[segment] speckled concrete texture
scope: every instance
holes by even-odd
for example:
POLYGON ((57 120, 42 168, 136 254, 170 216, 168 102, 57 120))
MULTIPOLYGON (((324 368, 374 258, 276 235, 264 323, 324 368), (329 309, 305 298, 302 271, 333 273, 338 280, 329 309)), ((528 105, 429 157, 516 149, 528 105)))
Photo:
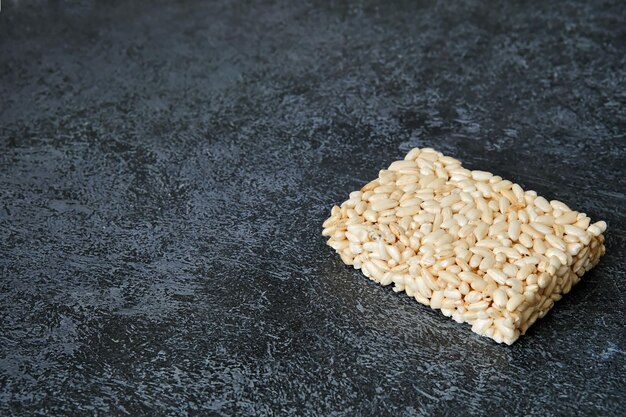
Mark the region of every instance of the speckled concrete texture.
POLYGON ((626 407, 626 193, 626 6, 621 1, 509 2, 404 2, 240 1, 138 2, 2 0, 0 23, 0 415, 22 416, 212 415, 453 416, 467 415, 622 416, 626 407), (336 204, 414 146, 431 146, 462 160, 470 168, 492 171, 607 222, 607 256, 546 316, 512 347, 499 346, 406 297, 376 285, 342 263, 320 236, 321 223, 336 204))

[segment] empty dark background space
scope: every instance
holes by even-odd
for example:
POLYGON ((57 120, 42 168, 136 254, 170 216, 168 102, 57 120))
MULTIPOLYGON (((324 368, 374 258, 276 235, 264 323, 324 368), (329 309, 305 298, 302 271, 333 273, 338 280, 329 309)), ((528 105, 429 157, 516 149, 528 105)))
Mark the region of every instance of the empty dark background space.
POLYGON ((626 407, 625 298, 626 286, 626 5, 620 1, 541 2, 443 1, 61 1, 2 0, 0 23, 0 415, 213 415, 454 416, 463 415, 622 416, 626 407), (320 236, 321 224, 332 207, 414 146, 430 146, 462 160, 468 167, 491 171, 608 223, 606 256, 562 302, 513 346, 498 345, 406 297, 376 285, 342 263, 320 236))

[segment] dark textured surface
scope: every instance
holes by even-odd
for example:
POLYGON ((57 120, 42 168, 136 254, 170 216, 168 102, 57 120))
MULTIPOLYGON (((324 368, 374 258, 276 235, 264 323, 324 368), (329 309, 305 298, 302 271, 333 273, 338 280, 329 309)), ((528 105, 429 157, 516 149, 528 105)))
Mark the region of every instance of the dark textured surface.
POLYGON ((444 2, 313 2, 281 1, 253 2, 46 2, 3 0, 0 28, 0 414, 7 415, 383 415, 624 415, 626 383, 625 323, 626 259, 626 7, 620 1, 566 2, 556 5, 497 4, 483 1, 444 2), (501 346, 389 289, 379 287, 343 265, 319 234, 331 206, 414 146, 430 146, 461 159, 467 166, 492 171, 607 222, 607 255, 557 307, 512 347, 501 346))

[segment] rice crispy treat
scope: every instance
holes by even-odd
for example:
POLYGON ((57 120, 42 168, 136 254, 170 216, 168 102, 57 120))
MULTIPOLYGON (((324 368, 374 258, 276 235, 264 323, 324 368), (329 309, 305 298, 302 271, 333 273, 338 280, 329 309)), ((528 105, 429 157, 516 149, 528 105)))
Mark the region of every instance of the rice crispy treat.
POLYGON ((402 160, 394 162, 374 180, 350 194, 348 200, 332 208, 330 217, 324 222, 322 235, 329 237, 327 242, 340 256, 344 263, 361 270, 366 277, 383 285, 393 284, 395 292, 404 291, 419 302, 437 310, 459 322, 472 324, 472 331, 510 345, 538 319, 542 317, 579 281, 583 274, 594 266, 605 252, 603 232, 607 229, 604 220, 592 224, 589 217, 556 200, 549 201, 532 191, 524 191, 519 185, 488 172, 464 169, 460 161, 429 148, 414 148, 402 160))

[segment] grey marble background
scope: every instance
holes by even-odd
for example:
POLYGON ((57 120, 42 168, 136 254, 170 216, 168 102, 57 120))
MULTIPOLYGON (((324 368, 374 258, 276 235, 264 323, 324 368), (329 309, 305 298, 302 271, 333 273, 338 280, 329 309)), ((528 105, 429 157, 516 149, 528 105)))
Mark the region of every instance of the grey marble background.
POLYGON ((242 1, 134 2, 2 0, 0 32, 0 414, 5 416, 310 415, 346 416, 577 415, 624 416, 626 406, 626 241, 626 5, 619 1, 512 2, 472 1, 242 1), (323 242, 320 226, 332 207, 414 146, 430 146, 461 159, 468 167, 492 171, 607 222, 607 255, 558 306, 512 347, 500 346, 406 297, 376 285, 343 264, 323 242))

